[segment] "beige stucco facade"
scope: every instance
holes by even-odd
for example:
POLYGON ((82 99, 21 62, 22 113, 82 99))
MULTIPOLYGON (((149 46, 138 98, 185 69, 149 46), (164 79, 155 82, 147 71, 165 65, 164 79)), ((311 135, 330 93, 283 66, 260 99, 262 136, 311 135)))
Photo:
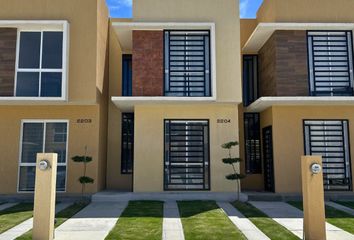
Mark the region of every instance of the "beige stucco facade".
POLYGON ((106 188, 106 157, 108 84, 108 10, 104 0, 80 0, 76 1, 56 0, 37 0, 25 4, 21 1, 1 1, 0 19, 4 21, 27 20, 34 22, 47 20, 54 21, 68 21, 68 56, 65 56, 68 64, 67 92, 68 100, 62 101, 0 101, 1 118, 0 123, 1 127, 0 132, 3 137, 0 142, 0 150, 2 154, 0 161, 0 173, 4 184, 0 184, 0 195, 9 195, 16 194, 18 190, 21 126, 21 121, 32 120, 51 120, 68 121, 68 138, 66 184, 65 192, 59 194, 80 194, 81 186, 77 179, 83 174, 83 166, 72 161, 73 156, 84 154, 86 144, 88 148, 88 154, 93 157, 93 162, 88 165, 88 175, 94 179, 94 184, 87 185, 87 193, 93 193, 106 188), (77 11, 83 7, 84 11, 77 11), (87 123, 80 123, 82 120, 87 123))
MULTIPOLYGON (((164 158, 164 120, 167 119, 209 120, 210 154, 210 187, 212 192, 233 192, 236 188, 236 183, 225 179, 225 176, 232 173, 232 167, 228 165, 223 164, 221 160, 228 156, 228 152, 221 148, 221 144, 238 139, 238 124, 236 120, 238 113, 236 108, 232 105, 195 105, 183 106, 158 105, 154 106, 138 106, 135 110, 135 150, 134 155, 134 192, 163 192, 164 158), (217 119, 231 119, 231 123, 218 123, 217 119)), ((239 155, 238 149, 234 149, 232 153, 237 156, 239 155)))

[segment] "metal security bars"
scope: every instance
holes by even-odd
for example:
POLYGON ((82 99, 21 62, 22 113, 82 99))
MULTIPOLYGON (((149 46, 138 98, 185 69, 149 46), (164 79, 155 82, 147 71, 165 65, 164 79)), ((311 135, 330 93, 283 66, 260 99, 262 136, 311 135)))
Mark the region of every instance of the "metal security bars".
POLYGON ((353 48, 352 31, 308 31, 307 35, 308 37, 308 56, 310 91, 311 96, 353 96, 353 48))
POLYGON ((133 171, 134 148, 134 114, 132 113, 123 113, 122 116, 122 137, 121 164, 121 173, 124 174, 131 174, 133 171))
POLYGON ((274 170, 273 141, 273 137, 272 126, 268 126, 270 127, 263 128, 262 132, 263 144, 263 149, 264 169, 264 181, 265 191, 267 191, 274 192, 275 190, 274 170))
POLYGON ((210 190, 209 159, 209 120, 165 120, 165 139, 164 182, 164 190, 210 190))
POLYGON ((164 96, 181 96, 198 97, 211 96, 211 77, 210 38, 210 30, 195 30, 191 31, 177 30, 166 30, 164 33, 164 70, 164 96))
POLYGON ((350 191, 352 186, 351 181, 350 151, 348 127, 348 120, 304 120, 304 131, 305 153, 307 155, 321 155, 323 159, 323 166, 324 188, 326 190, 338 190, 342 191, 345 190, 350 191))
POLYGON ((259 90, 258 75, 258 56, 256 55, 244 55, 243 58, 243 100, 244 106, 248 106, 256 100, 258 99, 259 95, 258 88, 259 90))
POLYGON ((260 124, 260 113, 244 113, 244 133, 245 153, 245 157, 246 173, 251 174, 257 174, 262 173, 261 151, 261 147, 260 124))

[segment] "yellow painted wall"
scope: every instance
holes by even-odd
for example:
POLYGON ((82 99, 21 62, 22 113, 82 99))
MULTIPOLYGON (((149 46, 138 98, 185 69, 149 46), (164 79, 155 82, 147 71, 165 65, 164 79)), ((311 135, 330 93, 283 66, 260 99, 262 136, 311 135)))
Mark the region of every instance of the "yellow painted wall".
MULTIPOLYGON (((354 139, 354 108, 349 106, 287 106, 285 107, 277 106, 272 108, 273 128, 274 163, 275 171, 275 188, 276 192, 285 193, 297 193, 301 192, 301 174, 300 158, 304 153, 303 128, 303 119, 349 119, 349 125, 350 139, 354 139)), ((354 152, 354 142, 351 140, 351 152, 354 152)), ((354 162, 352 158, 352 166, 354 166, 354 162)))
POLYGON ((133 17, 134 21, 152 22, 214 22, 216 25, 216 52, 217 94, 217 101, 228 101, 238 102, 242 102, 241 89, 240 39, 239 0, 150 0, 133 0, 133 17))
POLYGON ((104 42, 104 27, 107 30, 108 25, 104 26, 108 20, 108 14, 104 0, 33 0, 29 1, 17 0, 0 0, 0 15, 2 20, 66 20, 70 22, 69 59, 69 101, 72 103, 88 103, 95 104, 97 100, 96 97, 96 83, 99 89, 103 85, 102 74, 103 57, 100 53, 103 51, 101 42, 104 42))
MULTIPOLYGON (((210 148, 211 192, 232 192, 236 191, 236 183, 225 179, 225 175, 233 172, 231 166, 223 164, 221 159, 227 157, 228 152, 220 147, 226 142, 238 140, 238 108, 234 105, 146 105, 136 106, 135 111, 135 119, 134 174, 134 192, 163 192, 164 154, 163 150, 164 146, 164 119, 210 119, 210 148), (231 119, 231 123, 227 124, 223 124, 217 123, 217 119, 231 119)), ((239 156, 239 149, 235 149, 234 155, 239 156)))
POLYGON ((350 22, 354 22, 353 10, 354 8, 354 1, 350 0, 285 0, 264 0, 264 1, 257 14, 257 18, 259 22, 332 22, 332 23, 336 22, 343 23, 350 22))
POLYGON ((110 51, 109 60, 109 86, 108 119, 107 146, 107 174, 106 172, 107 189, 111 190, 130 191, 132 190, 132 175, 121 174, 121 116, 122 112, 114 105, 110 99, 113 96, 121 96, 122 92, 122 51, 118 40, 112 27, 110 27, 109 46, 110 51))
POLYGON ((21 124, 21 120, 25 119, 54 120, 69 120, 69 140, 67 166, 67 193, 80 193, 81 189, 81 184, 77 181, 78 177, 82 176, 83 170, 83 165, 73 162, 70 158, 76 155, 83 155, 85 145, 88 145, 88 155, 93 156, 93 162, 88 164, 87 175, 95 179, 95 183, 87 185, 87 192, 91 193, 96 191, 102 187, 99 178, 99 137, 99 109, 97 105, 95 106, 35 106, 29 107, 13 106, 9 107, 3 106, 0 107, 0 132, 2 137, 0 139, 0 150, 1 154, 0 161, 0 173, 2 184, 0 184, 0 194, 13 194, 17 192, 18 169, 20 149, 21 124), (77 123, 77 119, 92 119, 92 123, 84 124, 77 123))

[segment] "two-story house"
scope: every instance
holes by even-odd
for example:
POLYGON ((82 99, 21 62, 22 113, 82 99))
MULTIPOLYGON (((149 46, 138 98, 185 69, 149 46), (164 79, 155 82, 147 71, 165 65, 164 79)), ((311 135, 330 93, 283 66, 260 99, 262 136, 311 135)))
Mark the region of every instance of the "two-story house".
POLYGON ((241 39, 243 66, 243 104, 240 108, 244 115, 240 117, 240 124, 243 156, 245 160, 242 170, 248 175, 243 184, 244 189, 262 190, 280 193, 301 193, 300 155, 319 155, 323 156, 324 187, 325 191, 353 191, 353 177, 351 153, 354 149, 354 143, 349 140, 354 139, 353 54, 353 41, 354 19, 352 12, 354 1, 308 0, 265 0, 258 12, 256 19, 241 19, 241 39))
MULTIPOLYGON (((81 186, 77 179, 83 174, 83 165, 72 161, 72 157, 86 154, 94 159, 87 166, 87 175, 94 179, 94 183, 86 185, 86 192, 91 194, 104 190, 139 192, 197 191, 234 192, 237 184, 225 179, 225 175, 232 173, 232 168, 221 162, 229 153, 220 147, 224 143, 238 140, 238 104, 242 104, 239 1, 232 0, 133 0, 133 19, 119 19, 109 18, 105 0, 65 0, 11 1, 1 0, 0 19, 0 150, 0 195, 20 194, 30 196, 34 189, 36 154, 40 152, 55 152, 59 154, 58 162, 57 191, 63 195, 74 195, 80 193, 81 186)), ((238 149, 233 153, 238 156, 238 149)))
POLYGON ((234 192, 237 184, 224 178, 233 168, 222 163, 221 159, 227 157, 228 152, 221 148, 222 143, 238 140, 238 104, 242 102, 240 44, 239 1, 229 0, 133 0, 133 19, 112 19, 110 27, 110 67, 108 132, 107 189, 148 192, 191 191, 234 192))
POLYGON ((108 82, 108 11, 104 1, 96 0, 44 0, 28 1, 16 0, 12 1, 2 0, 0 10, 0 147, 0 194, 5 195, 24 194, 34 192, 36 152, 57 152, 58 156, 57 190, 61 193, 78 193, 82 190, 77 178, 82 175, 83 166, 72 161, 73 156, 86 154, 92 156, 94 161, 88 165, 87 174, 96 180, 86 188, 88 192, 96 192, 106 188, 106 161, 108 82))

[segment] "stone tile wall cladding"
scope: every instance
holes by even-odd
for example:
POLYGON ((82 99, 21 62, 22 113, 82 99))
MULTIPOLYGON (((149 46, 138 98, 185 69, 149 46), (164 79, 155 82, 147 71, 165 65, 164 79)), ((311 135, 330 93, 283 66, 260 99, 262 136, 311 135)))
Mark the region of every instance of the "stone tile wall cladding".
POLYGON ((271 37, 262 48, 259 52, 259 73, 260 77, 259 81, 260 91, 260 96, 309 96, 308 83, 307 47, 306 31, 293 31, 277 30, 271 37))
POLYGON ((13 96, 14 94, 15 70, 16 54, 17 28, 0 28, 0 96, 4 97, 5 96, 13 96))
POLYGON ((132 90, 133 96, 163 96, 163 31, 141 31, 137 30, 133 32, 133 50, 132 54, 133 76, 132 90))

